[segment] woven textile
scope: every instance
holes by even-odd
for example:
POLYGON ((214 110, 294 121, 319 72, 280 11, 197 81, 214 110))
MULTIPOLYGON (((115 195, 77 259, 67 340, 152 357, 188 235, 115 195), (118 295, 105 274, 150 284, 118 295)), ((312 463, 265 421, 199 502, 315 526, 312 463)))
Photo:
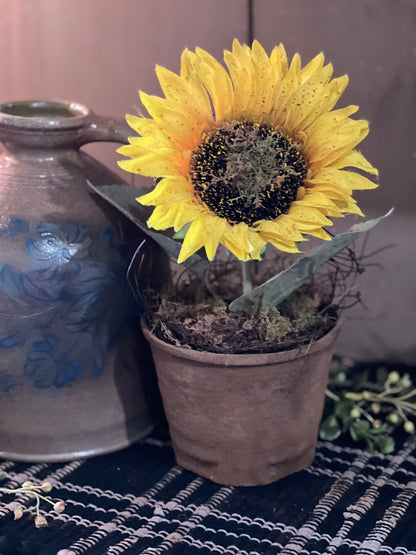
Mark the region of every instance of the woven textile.
MULTIPOLYGON (((11 506, 14 496, 3 494, 0 500, 0 553, 29 555, 132 554, 209 555, 251 555, 264 554, 303 555, 307 554, 416 555, 416 439, 411 437, 392 455, 371 454, 345 445, 320 442, 314 462, 308 469, 267 486, 253 488, 223 487, 196 476, 176 465, 167 435, 160 432, 121 452, 92 459, 61 464, 27 464, 5 461, 0 464, 0 473, 6 476, 1 485, 7 487, 16 487, 26 480, 41 481, 48 480, 54 485, 53 496, 64 500, 67 506, 64 513, 42 512, 49 522, 49 528, 36 529, 30 516, 26 512, 20 520, 14 521, 11 506)), ((26 495, 18 500, 27 506, 33 503, 26 495)))

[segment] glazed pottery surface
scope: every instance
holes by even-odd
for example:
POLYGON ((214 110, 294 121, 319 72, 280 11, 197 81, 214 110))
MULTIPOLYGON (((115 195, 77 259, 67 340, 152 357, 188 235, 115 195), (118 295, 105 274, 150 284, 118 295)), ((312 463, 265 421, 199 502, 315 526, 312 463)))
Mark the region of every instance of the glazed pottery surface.
POLYGON ((121 179, 79 148, 84 144, 94 141, 126 142, 127 132, 120 122, 96 116, 80 104, 51 102, 16 102, 0 105, 0 185, 1 210, 0 223, 0 456, 16 460, 35 461, 60 461, 112 451, 126 446, 149 433, 158 418, 156 383, 150 351, 140 331, 137 306, 131 296, 126 277, 130 253, 123 238, 127 222, 88 190, 87 180, 96 185, 123 183, 121 179))
POLYGON ((307 467, 313 460, 334 343, 339 331, 339 324, 317 341, 294 350, 264 354, 235 355, 200 352, 168 344, 155 337, 142 322, 143 333, 151 345, 164 406, 177 462, 185 468, 221 484, 241 486, 255 486, 269 483, 307 467))

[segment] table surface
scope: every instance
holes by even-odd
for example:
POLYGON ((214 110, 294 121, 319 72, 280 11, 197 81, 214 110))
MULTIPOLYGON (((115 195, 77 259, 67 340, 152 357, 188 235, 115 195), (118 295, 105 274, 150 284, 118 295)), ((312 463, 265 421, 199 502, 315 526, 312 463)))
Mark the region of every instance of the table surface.
MULTIPOLYGON (((42 510, 50 525, 46 528, 35 529, 32 518, 26 512, 20 520, 13 520, 12 503, 16 498, 0 493, 0 555, 40 555, 117 554, 249 555, 266 554, 303 555, 307 554, 416 555, 416 438, 411 436, 401 443, 394 454, 367 453, 353 446, 339 443, 319 442, 314 462, 309 468, 270 485, 251 488, 221 486, 176 466, 167 432, 161 428, 146 439, 120 452, 91 459, 59 464, 29 464, 6 461, 0 462, 0 473, 6 476, 1 485, 5 487, 16 487, 26 480, 41 481, 49 480, 55 487, 50 495, 65 501, 67 510, 60 514, 42 510)), ((34 502, 24 495, 19 501, 23 505, 30 505, 34 502)))

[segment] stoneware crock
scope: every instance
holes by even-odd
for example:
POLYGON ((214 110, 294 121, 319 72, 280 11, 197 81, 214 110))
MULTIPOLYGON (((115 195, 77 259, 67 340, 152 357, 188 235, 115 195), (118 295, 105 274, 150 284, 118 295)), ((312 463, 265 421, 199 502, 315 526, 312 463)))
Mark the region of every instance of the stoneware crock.
POLYGON ((185 468, 223 485, 254 486, 268 484, 306 467, 313 461, 334 343, 339 331, 339 324, 317 341, 293 350, 266 354, 221 354, 197 351, 168 344, 154 336, 142 320, 143 331, 151 346, 164 406, 177 462, 185 468))
POLYGON ((83 106, 72 102, 12 102, 0 105, 0 382, 0 457, 25 461, 58 461, 100 454, 124 447, 148 433, 154 426, 159 414, 156 385, 150 352, 140 330, 137 307, 130 295, 126 274, 130 254, 125 237, 126 223, 121 215, 88 191, 87 180, 95 185, 122 184, 122 180, 80 149, 82 145, 95 141, 127 142, 127 130, 119 121, 96 116, 83 106))

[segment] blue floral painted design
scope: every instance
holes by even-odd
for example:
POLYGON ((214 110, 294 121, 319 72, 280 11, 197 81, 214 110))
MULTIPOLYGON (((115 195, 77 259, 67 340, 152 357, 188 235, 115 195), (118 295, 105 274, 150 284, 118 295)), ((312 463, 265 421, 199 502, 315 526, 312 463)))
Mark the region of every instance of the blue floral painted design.
POLYGON ((121 336, 137 317, 137 308, 131 295, 125 279, 128 261, 113 230, 108 227, 97 234, 78 222, 66 222, 60 225, 43 221, 32 230, 27 222, 14 217, 5 228, 0 229, 0 237, 20 238, 26 253, 27 270, 19 271, 11 264, 0 265, 0 297, 17 308, 9 314, 0 314, 1 329, 7 328, 7 333, 0 334, 0 350, 24 349, 26 357, 21 379, 0 372, 0 391, 7 392, 29 379, 36 388, 62 387, 75 380, 83 373, 88 371, 94 376, 102 375, 107 357, 121 336))
POLYGON ((28 223, 24 220, 20 218, 12 218, 10 221, 8 226, 4 228, 0 228, 0 236, 5 235, 3 236, 15 237, 22 233, 28 232, 29 228, 28 223))
POLYGON ((17 377, 13 375, 0 373, 0 391, 7 392, 14 388, 15 387, 21 384, 21 382, 18 377, 17 377))

